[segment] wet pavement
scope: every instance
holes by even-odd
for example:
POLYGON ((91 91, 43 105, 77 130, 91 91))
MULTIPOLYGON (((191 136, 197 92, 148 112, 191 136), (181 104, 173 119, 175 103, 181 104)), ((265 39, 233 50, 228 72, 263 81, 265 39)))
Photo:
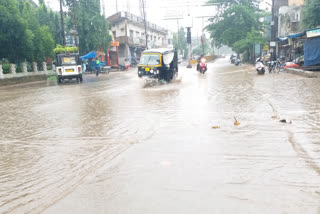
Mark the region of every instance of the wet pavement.
POLYGON ((301 77, 282 73, 257 76, 252 66, 232 66, 225 58, 209 64, 209 71, 202 76, 193 69, 180 68, 179 78, 170 84, 159 84, 139 79, 135 71, 112 73, 98 77, 87 75, 83 84, 69 82, 59 85, 52 81, 6 87, 0 87, 0 213, 101 213, 116 214, 137 213, 141 214, 158 213, 320 213, 320 80, 301 77), (292 124, 279 122, 280 118, 290 120, 292 124), (234 116, 241 125, 234 126, 234 116))

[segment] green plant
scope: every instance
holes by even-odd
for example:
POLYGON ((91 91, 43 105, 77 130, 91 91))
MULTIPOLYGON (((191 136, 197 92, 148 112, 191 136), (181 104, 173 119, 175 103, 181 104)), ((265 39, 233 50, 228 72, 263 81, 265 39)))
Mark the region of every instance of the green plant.
POLYGON ((29 72, 33 72, 32 64, 31 63, 27 63, 27 71, 29 72))
POLYGON ((47 64, 47 70, 52 70, 52 64, 47 64))
POLYGON ((22 73, 22 68, 21 64, 16 64, 16 73, 22 73))
POLYGON ((9 68, 10 70, 10 64, 7 63, 2 65, 3 71, 4 74, 8 74, 10 72, 9 68))

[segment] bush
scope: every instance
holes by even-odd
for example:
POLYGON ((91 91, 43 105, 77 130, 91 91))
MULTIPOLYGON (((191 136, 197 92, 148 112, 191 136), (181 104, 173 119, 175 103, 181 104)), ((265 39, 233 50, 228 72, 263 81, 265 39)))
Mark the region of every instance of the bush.
POLYGON ((47 70, 52 70, 52 63, 48 64, 47 65, 47 70))
POLYGON ((42 62, 39 62, 37 63, 38 71, 43 71, 43 66, 42 62))
POLYGON ((16 64, 16 73, 22 73, 22 68, 21 64, 16 64))
POLYGON ((28 62, 27 65, 27 71, 29 72, 33 72, 32 64, 28 62))
POLYGON ((10 72, 9 68, 10 70, 10 64, 6 63, 7 64, 2 64, 3 72, 4 74, 8 74, 10 72))

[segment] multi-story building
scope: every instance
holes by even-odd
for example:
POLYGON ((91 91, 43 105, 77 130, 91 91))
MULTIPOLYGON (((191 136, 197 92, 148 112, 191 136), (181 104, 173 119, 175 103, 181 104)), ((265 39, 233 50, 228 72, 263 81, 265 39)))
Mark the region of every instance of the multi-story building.
POLYGON ((304 2, 303 0, 289 0, 288 6, 283 6, 279 8, 278 25, 278 38, 280 39, 279 48, 278 48, 280 56, 285 56, 288 60, 292 60, 297 57, 303 54, 303 45, 305 38, 301 35, 303 35, 304 30, 301 24, 301 19, 302 9, 304 2))
POLYGON ((139 57, 142 51, 146 49, 146 45, 148 43, 148 48, 154 48, 167 47, 167 40, 168 30, 146 21, 147 37, 145 34, 145 27, 143 18, 132 14, 127 12, 119 12, 107 18, 110 24, 110 29, 115 37, 115 41, 120 43, 119 50, 119 55, 120 63, 124 58, 139 57), (147 43, 146 43, 146 38, 148 38, 147 43))
POLYGON ((271 34, 272 40, 276 40, 278 36, 278 25, 279 11, 280 7, 284 6, 288 6, 288 0, 273 0, 272 3, 273 3, 272 10, 272 30, 271 34))

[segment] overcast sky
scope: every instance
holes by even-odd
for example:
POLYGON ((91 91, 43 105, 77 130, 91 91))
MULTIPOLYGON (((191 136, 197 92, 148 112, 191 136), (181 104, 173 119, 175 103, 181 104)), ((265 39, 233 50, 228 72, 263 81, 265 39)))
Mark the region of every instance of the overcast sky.
MULTIPOLYGON (((185 28, 186 24, 186 18, 190 14, 193 18, 193 25, 192 32, 193 36, 200 35, 202 30, 202 27, 208 25, 207 17, 202 18, 200 17, 207 16, 211 16, 215 14, 215 7, 209 6, 204 7, 200 5, 202 5, 208 1, 206 0, 150 0, 145 0, 146 4, 146 8, 147 20, 175 32, 177 31, 178 25, 177 20, 167 20, 165 19, 181 17, 185 19, 179 20, 179 25, 185 28)), ((141 0, 103 0, 105 5, 106 16, 114 15, 117 11, 115 6, 118 5, 118 11, 125 11, 129 10, 132 14, 141 15, 141 9, 140 4, 141 0)), ((55 10, 59 10, 59 0, 46 0, 49 7, 55 10)), ((261 2, 261 9, 271 8, 268 4, 261 2)), ((272 0, 263 0, 271 5, 272 0)))

